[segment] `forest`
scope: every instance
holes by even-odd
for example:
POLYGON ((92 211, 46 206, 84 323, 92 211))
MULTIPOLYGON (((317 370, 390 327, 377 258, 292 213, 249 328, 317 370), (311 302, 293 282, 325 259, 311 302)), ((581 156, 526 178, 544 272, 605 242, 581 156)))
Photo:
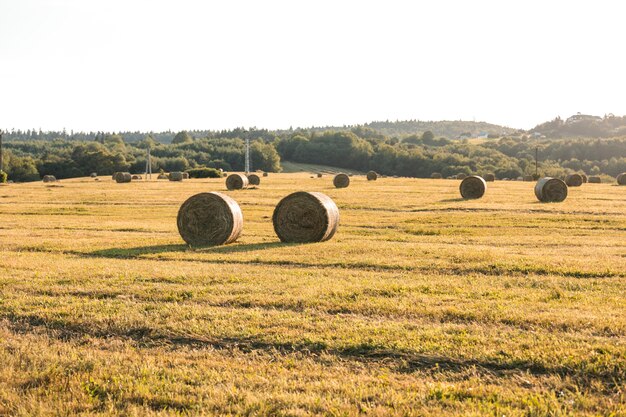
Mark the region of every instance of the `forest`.
POLYGON ((365 125, 326 129, 316 128, 275 131, 239 128, 225 131, 139 132, 51 132, 10 130, 3 133, 4 165, 9 180, 20 182, 40 180, 43 175, 53 175, 60 179, 98 174, 109 175, 116 171, 145 172, 147 152, 150 148, 153 171, 181 171, 203 167, 240 171, 244 169, 245 139, 251 139, 251 169, 272 172, 281 172, 281 161, 288 161, 318 164, 363 171, 374 170, 381 174, 411 177, 429 177, 435 172, 443 175, 495 173, 498 178, 512 178, 535 173, 535 155, 538 156, 539 175, 561 176, 574 172, 613 177, 626 170, 626 118, 575 115, 565 121, 558 119, 540 125, 528 132, 517 131, 483 123, 463 122, 376 122, 365 125), (466 132, 471 136, 482 135, 481 139, 447 137, 431 130, 414 131, 426 125, 457 132, 466 132), (573 134, 600 125, 619 135, 615 136, 573 134))

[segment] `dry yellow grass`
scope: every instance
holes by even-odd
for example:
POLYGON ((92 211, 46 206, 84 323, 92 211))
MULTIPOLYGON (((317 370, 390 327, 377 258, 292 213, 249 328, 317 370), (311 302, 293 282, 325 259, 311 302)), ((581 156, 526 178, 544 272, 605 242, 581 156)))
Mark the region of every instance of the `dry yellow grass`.
POLYGON ((0 187, 0 415, 62 415, 82 413, 100 415, 496 415, 501 416, 622 415, 626 414, 626 188, 603 184, 572 188, 565 203, 539 204, 533 193, 534 182, 495 182, 481 200, 464 201, 458 197, 458 181, 379 178, 375 183, 354 176, 348 189, 335 189, 331 179, 310 179, 308 174, 273 174, 259 190, 225 191, 224 180, 190 180, 180 183, 150 181, 117 184, 113 181, 67 180, 49 187, 41 182, 0 187), (236 243, 223 247, 193 250, 184 245, 176 230, 176 212, 189 195, 207 191, 222 191, 238 200, 245 218, 244 231, 236 243), (342 220, 334 240, 313 244, 280 244, 272 229, 271 215, 276 204, 285 195, 301 189, 326 193, 338 204, 342 220))

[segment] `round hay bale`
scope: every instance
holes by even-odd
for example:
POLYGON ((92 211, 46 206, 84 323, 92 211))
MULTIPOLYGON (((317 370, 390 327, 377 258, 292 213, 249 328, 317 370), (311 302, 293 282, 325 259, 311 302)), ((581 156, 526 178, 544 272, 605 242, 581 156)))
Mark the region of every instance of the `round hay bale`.
POLYGON ((165 174, 159 174, 157 178, 157 180, 167 180, 168 178, 169 177, 165 174))
POLYGON ((578 187, 582 185, 583 183, 583 179, 581 175, 577 174, 571 174, 566 176, 565 181, 568 187, 578 187))
POLYGON ((57 181, 55 176, 51 175, 44 175, 42 180, 43 180, 44 183, 52 182, 56 182, 57 181))
POLYGON ((130 173, 126 172, 118 172, 115 178, 115 181, 118 183, 128 183, 132 181, 132 177, 130 173))
POLYGON ((185 242, 191 246, 213 246, 227 244, 236 240, 241 233, 243 226, 243 216, 240 208, 236 201, 230 197, 217 192, 208 192, 194 195, 185 201, 180 207, 177 218, 178 231, 185 242))
POLYGON ((96 178, 98 176, 96 172, 94 172, 90 174, 91 179, 92 178, 96 178))
POLYGON ((543 202, 562 202, 567 198, 568 192, 568 188, 565 182, 556 178, 546 177, 541 179, 536 183, 534 191, 537 198, 543 202))
POLYGON ((235 190, 244 189, 248 187, 248 177, 242 174, 234 173, 236 174, 231 174, 227 177, 226 182, 226 186, 228 190, 235 190))
POLYGON ((251 174, 247 176, 249 184, 257 186, 260 185, 260 178, 258 175, 254 174, 251 174))
POLYGON ((323 176, 323 174, 321 173, 317 173, 317 178, 322 178, 323 176))
POLYGON ((484 194, 487 188, 486 181, 482 177, 473 175, 474 176, 469 176, 463 179, 460 185, 460 190, 461 196, 465 199, 477 199, 481 198, 484 194))
POLYGON ((335 176, 333 180, 333 183, 336 188, 346 188, 348 187, 350 183, 350 179, 348 175, 341 173, 335 176))
POLYGON ((435 172, 434 171, 431 175, 431 179, 442 179, 442 174, 435 172))
POLYGON ((275 208, 272 219, 275 231, 281 242, 294 243, 300 243, 321 242, 331 239, 336 232, 339 222, 339 210, 331 198, 319 192, 295 192, 282 199, 275 208))
POLYGON ((626 185, 626 173, 622 173, 618 175, 616 179, 618 185, 623 186, 621 185, 626 185))
POLYGON ((183 179, 189 179, 190 177, 188 172, 183 172, 183 179))
POLYGON ((112 180, 116 180, 116 177, 119 172, 114 172, 112 175, 112 180))
POLYGON ((264 177, 268 177, 269 174, 267 172, 263 172, 262 176, 264 177))
POLYGON ((374 171, 369 171, 368 173, 367 171, 366 177, 368 181, 373 181, 377 180, 378 176, 378 174, 374 171))
POLYGON ((495 174, 491 173, 488 173, 483 176, 485 177, 483 177, 486 182, 494 182, 495 180, 495 174))
POLYGON ((142 176, 140 175, 132 175, 131 179, 134 180, 142 180, 142 176))
POLYGON ((178 181, 183 181, 183 173, 181 172, 171 172, 169 175, 169 181, 175 181, 180 182, 178 181))
POLYGON ((588 183, 591 183, 598 184, 602 182, 601 177, 597 176, 592 176, 588 177, 588 183))
POLYGON ((462 180, 468 177, 467 176, 467 175, 463 173, 461 173, 456 175, 456 179, 458 179, 462 180))
POLYGON ((534 179, 532 175, 527 175, 523 177, 523 181, 528 182, 532 182, 534 179))
POLYGON ((583 180, 583 183, 587 183, 588 182, 588 178, 587 175, 583 174, 580 174, 583 180))

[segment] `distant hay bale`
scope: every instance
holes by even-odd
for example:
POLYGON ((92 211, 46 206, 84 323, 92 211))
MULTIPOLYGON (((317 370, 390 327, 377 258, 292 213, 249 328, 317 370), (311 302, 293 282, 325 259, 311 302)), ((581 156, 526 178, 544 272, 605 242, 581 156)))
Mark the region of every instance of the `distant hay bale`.
POLYGON ((132 181, 132 177, 130 173, 126 172, 119 172, 116 174, 115 181, 118 183, 128 183, 132 181))
POLYGON ((52 175, 44 175, 42 180, 43 180, 44 183, 55 182, 57 181, 56 177, 52 175))
POLYGON ((583 183, 587 183, 588 182, 588 178, 587 175, 583 174, 580 174, 583 180, 583 183))
POLYGON ((483 176, 485 177, 483 177, 486 182, 494 182, 495 180, 495 175, 492 173, 488 173, 483 176))
POLYGON ((478 176, 468 176, 462 180, 460 186, 460 190, 461 196, 465 199, 477 199, 481 198, 484 194, 487 188, 486 181, 482 177, 478 176))
POLYGON ((368 173, 367 171, 366 177, 368 181, 373 181, 377 180, 378 176, 378 174, 374 171, 369 171, 368 173))
POLYGON ((119 172, 114 172, 112 175, 112 180, 116 180, 116 177, 119 172))
POLYGON ((269 176, 268 172, 263 172, 263 177, 268 177, 269 176))
POLYGON ((501 179, 504 181, 510 181, 510 179, 505 177, 506 178, 501 179))
POLYGON ((458 179, 462 180, 468 177, 467 176, 467 175, 463 173, 460 173, 456 175, 456 179, 458 179))
POLYGON ((213 246, 227 244, 236 240, 241 233, 243 226, 243 216, 239 205, 230 197, 217 192, 208 192, 194 195, 185 201, 180 207, 177 218, 178 231, 185 242, 191 246, 213 246))
POLYGON ((92 178, 95 178, 99 175, 95 172, 94 172, 90 174, 91 179, 92 178))
POLYGON ((442 174, 437 172, 433 172, 431 175, 431 179, 442 179, 442 174))
POLYGON ((527 175, 523 177, 523 181, 527 182, 531 182, 535 180, 534 179, 532 175, 527 175))
POLYGON ((190 177, 188 172, 183 172, 183 179, 189 179, 190 177))
POLYGON ((333 180, 333 183, 336 188, 344 188, 348 187, 350 183, 350 179, 348 175, 341 173, 335 176, 333 180))
POLYGON ((300 243, 321 242, 331 239, 336 232, 339 222, 339 210, 331 198, 319 192, 295 192, 282 199, 275 208, 272 219, 275 231, 281 242, 294 243, 300 243))
POLYGON ((132 175, 131 179, 134 180, 142 180, 142 176, 140 175, 132 175))
POLYGON ((601 177, 597 176, 592 176, 588 177, 588 183, 592 183, 597 184, 602 183, 601 177))
POLYGON ((323 176, 323 174, 321 173, 317 173, 317 178, 322 178, 323 176))
POLYGON ((562 202, 567 198, 568 192, 568 188, 565 182, 557 178, 546 177, 541 179, 536 183, 534 191, 537 198, 543 202, 562 202))
POLYGON ((257 186, 260 185, 260 181, 261 181, 259 176, 255 174, 251 174, 247 176, 249 184, 257 186))
POLYGON ((157 178, 159 180, 167 180, 168 178, 169 177, 165 174, 159 174, 157 178))
POLYGON ((565 181, 568 187, 578 187, 582 185, 583 183, 583 179, 581 175, 577 174, 571 174, 566 176, 565 181))
POLYGON ((622 173, 618 175, 616 179, 617 180, 617 184, 622 186, 625 185, 626 185, 626 173, 622 173))
POLYGON ((229 175, 226 180, 226 186, 228 190, 238 190, 247 188, 249 183, 248 179, 249 178, 242 174, 235 173, 229 175))
POLYGON ((183 181, 183 173, 181 172, 171 172, 169 175, 169 181, 176 181, 178 182, 183 181))
POLYGON ((524 177, 522 176, 520 176, 515 180, 520 181, 524 181, 524 177))

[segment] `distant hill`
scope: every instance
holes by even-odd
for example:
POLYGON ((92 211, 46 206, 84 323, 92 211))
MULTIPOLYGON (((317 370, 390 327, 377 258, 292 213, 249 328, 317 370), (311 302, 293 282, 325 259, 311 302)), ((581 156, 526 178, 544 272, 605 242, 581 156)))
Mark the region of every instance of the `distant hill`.
POLYGON ((603 117, 578 113, 564 120, 558 117, 553 120, 538 125, 529 131, 530 134, 542 135, 548 138, 558 138, 577 137, 596 138, 626 136, 626 116, 621 117, 610 114, 603 117))

